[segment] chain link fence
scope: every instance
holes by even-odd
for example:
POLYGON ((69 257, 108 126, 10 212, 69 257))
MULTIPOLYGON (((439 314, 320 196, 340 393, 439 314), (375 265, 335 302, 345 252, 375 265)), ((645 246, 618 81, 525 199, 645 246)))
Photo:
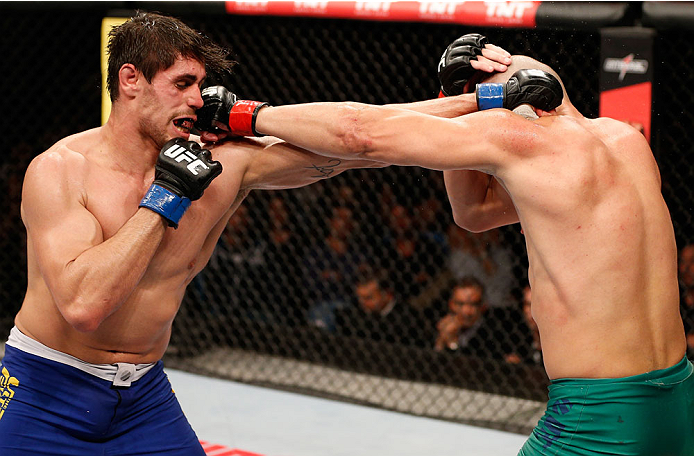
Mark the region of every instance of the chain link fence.
MULTIPOLYGON (((176 319, 166 365, 235 380, 311 393, 400 411, 528 433, 545 407, 547 379, 522 310, 527 263, 524 242, 517 225, 478 235, 465 232, 453 225, 441 173, 414 167, 391 167, 383 169, 352 171, 301 189, 251 193, 227 226, 207 267, 191 284, 176 319), (436 347, 438 324, 449 312, 449 301, 456 281, 473 275, 483 285, 487 306, 474 343, 436 347), (393 309, 381 318, 359 309, 377 301, 393 309)), ((436 68, 441 52, 450 41, 467 32, 480 32, 512 53, 528 54, 557 68, 576 107, 588 117, 597 117, 600 37, 598 32, 469 28, 455 25, 368 22, 326 19, 183 15, 181 19, 231 49, 238 64, 235 74, 220 81, 244 98, 266 100, 275 105, 316 101, 357 101, 382 104, 428 99, 438 95, 436 68)), ((0 45, 5 64, 3 73, 5 128, 0 173, 3 272, 0 288, 0 330, 6 334, 21 303, 26 285, 25 236, 19 215, 22 174, 31 159, 62 137, 100 124, 99 30, 103 12, 77 9, 48 11, 9 10, 0 15, 4 37, 0 45)), ((689 184, 692 168, 689 152, 692 142, 691 85, 687 85, 693 33, 667 32, 656 41, 655 149, 680 246, 694 241, 691 219, 693 197, 689 184)))

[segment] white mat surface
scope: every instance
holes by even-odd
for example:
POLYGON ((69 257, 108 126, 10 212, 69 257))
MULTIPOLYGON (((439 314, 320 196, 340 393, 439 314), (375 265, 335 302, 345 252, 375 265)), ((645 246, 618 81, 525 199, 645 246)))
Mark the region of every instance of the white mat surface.
POLYGON ((447 456, 515 456, 525 440, 521 435, 442 421, 281 391, 196 375, 172 369, 165 369, 183 409, 198 436, 202 440, 268 456, 418 456, 426 455, 447 456))

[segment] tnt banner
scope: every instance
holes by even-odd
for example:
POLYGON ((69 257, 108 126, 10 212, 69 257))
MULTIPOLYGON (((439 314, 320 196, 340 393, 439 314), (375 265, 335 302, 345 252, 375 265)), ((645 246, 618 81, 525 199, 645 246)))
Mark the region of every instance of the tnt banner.
POLYGON ((505 27, 534 27, 536 14, 541 1, 452 1, 444 2, 422 1, 226 1, 226 13, 234 14, 297 16, 387 21, 405 21, 455 23, 469 25, 505 27))
POLYGON ((599 112, 600 117, 609 117, 627 122, 642 131, 649 142, 651 133, 652 90, 653 76, 653 43, 656 32, 652 29, 637 27, 622 27, 618 28, 605 28, 601 30, 601 41, 600 107, 599 112))

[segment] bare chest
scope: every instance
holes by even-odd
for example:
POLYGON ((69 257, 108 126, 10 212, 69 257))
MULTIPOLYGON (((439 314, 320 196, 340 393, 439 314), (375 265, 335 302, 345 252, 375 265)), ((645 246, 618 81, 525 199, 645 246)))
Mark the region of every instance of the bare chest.
MULTIPOLYGON (((193 202, 184 215, 177 229, 169 228, 149 266, 146 276, 154 276, 157 280, 181 274, 192 278, 205 265, 211 254, 215 244, 233 210, 231 206, 238 191, 232 192, 228 189, 224 192, 224 187, 213 183, 199 200, 193 202)), ((103 175, 98 181, 88 181, 86 187, 86 207, 97 220, 102 230, 104 241, 111 240, 139 209, 139 203, 150 186, 150 182, 139 182, 112 174, 105 180, 103 175)))

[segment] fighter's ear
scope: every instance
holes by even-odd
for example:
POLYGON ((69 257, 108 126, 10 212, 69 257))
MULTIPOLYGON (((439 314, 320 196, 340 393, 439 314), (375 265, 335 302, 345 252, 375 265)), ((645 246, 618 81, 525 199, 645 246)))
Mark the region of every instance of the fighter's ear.
POLYGON ((142 74, 133 64, 127 63, 122 65, 118 73, 119 79, 119 94, 121 94, 129 97, 133 97, 138 92, 139 88, 138 81, 142 78, 142 74))

